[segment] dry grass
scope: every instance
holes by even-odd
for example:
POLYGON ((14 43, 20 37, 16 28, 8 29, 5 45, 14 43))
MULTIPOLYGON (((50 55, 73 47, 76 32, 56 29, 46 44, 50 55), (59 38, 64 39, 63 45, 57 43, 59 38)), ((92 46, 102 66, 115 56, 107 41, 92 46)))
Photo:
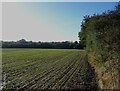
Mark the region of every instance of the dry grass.
POLYGON ((118 74, 117 70, 116 70, 112 67, 111 66, 109 62, 104 63, 106 64, 100 63, 99 64, 96 60, 95 62, 95 58, 92 53, 89 53, 88 56, 89 61, 91 64, 95 69, 95 71, 97 74, 98 85, 100 89, 118 89, 118 74))

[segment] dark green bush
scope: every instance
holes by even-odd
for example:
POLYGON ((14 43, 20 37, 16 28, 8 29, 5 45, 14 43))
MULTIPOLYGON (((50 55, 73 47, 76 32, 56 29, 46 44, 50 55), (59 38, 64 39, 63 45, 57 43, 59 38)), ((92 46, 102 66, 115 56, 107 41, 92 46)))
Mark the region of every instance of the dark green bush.
POLYGON ((100 14, 102 15, 85 16, 82 23, 81 28, 81 32, 79 32, 79 37, 81 42, 82 42, 86 45, 86 49, 89 53, 89 51, 93 52, 94 55, 96 59, 97 60, 104 63, 108 61, 112 63, 114 65, 112 66, 119 67, 115 65, 118 65, 120 58, 119 55, 120 57, 120 9, 118 7, 120 7, 119 3, 117 7, 117 8, 113 11, 110 11, 106 13, 100 14))

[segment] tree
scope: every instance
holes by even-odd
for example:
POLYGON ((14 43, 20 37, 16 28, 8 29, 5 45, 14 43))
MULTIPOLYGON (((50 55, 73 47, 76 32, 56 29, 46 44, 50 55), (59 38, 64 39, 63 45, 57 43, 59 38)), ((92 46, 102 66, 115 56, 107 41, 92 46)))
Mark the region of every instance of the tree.
POLYGON ((19 43, 24 43, 28 42, 24 39, 22 39, 17 42, 19 43))

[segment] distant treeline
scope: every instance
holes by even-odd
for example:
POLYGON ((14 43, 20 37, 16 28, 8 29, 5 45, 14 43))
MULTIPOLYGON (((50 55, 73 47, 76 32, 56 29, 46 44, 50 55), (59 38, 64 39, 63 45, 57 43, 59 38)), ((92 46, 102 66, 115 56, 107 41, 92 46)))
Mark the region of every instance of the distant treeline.
POLYGON ((61 49, 83 49, 85 46, 83 44, 76 42, 78 41, 72 42, 68 41, 60 42, 44 42, 38 41, 40 42, 26 41, 25 39, 21 39, 21 40, 14 42, 16 41, 8 41, 10 42, 6 41, 2 41, 2 48, 54 48, 58 49, 56 48, 61 49))

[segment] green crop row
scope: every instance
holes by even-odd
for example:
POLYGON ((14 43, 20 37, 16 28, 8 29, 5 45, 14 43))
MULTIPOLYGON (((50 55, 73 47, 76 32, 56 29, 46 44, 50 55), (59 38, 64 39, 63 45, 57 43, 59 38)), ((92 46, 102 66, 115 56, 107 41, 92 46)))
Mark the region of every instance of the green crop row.
MULTIPOLYGON (((87 71, 84 71, 86 66, 85 66, 87 62, 83 59, 85 59, 85 52, 81 50, 57 49, 3 49, 3 55, 2 53, 3 61, 3 75, 6 75, 4 89, 19 89, 23 90, 38 89, 67 89, 77 87, 75 84, 79 83, 77 82, 81 75, 79 74, 86 74, 87 71), (76 83, 73 82, 76 80, 76 83)), ((84 79, 81 80, 81 84, 83 80, 84 79)), ((84 85, 83 83, 82 85, 84 85)))

